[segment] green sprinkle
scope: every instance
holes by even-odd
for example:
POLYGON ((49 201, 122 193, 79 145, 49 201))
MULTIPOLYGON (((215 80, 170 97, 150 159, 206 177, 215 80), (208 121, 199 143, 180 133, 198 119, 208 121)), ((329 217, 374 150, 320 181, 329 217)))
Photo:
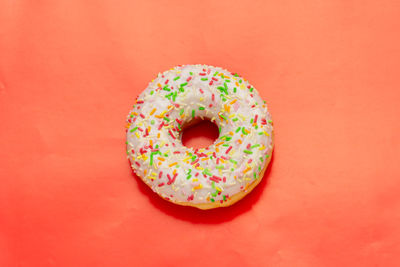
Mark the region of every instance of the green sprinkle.
POLYGON ((180 83, 180 87, 186 86, 188 83, 186 82, 181 84, 180 83))
POLYGON ((226 91, 226 94, 228 94, 228 90, 227 92, 228 88, 226 82, 224 82, 224 87, 226 91))
POLYGON ((254 179, 257 179, 257 176, 255 172, 253 173, 254 179))
POLYGON ((218 169, 223 169, 225 167, 223 165, 219 165, 215 167, 218 169))
POLYGON ((212 198, 210 198, 211 202, 215 202, 216 201, 212 198))
POLYGON ((231 168, 232 173, 235 169, 233 168, 231 168))
POLYGON ((179 77, 181 76, 178 76, 173 79, 175 81, 181 78, 179 77))
POLYGON ((221 127, 219 127, 219 133, 221 133, 221 127))
POLYGON ((150 166, 154 165, 153 164, 153 154, 154 156, 153 151, 150 155, 150 166))
POLYGON ((249 89, 250 91, 251 92, 255 89, 252 87, 249 89))
POLYGON ((222 115, 220 115, 223 119, 228 120, 225 116, 221 114, 222 115))
POLYGON ((238 127, 235 132, 238 133, 240 131, 241 127, 238 127))
POLYGON ((167 117, 162 118, 168 122, 171 120, 167 117))
POLYGON ((253 118, 251 118, 250 122, 252 125, 253 121, 253 118))
POLYGON ((263 135, 264 133, 263 132, 259 132, 258 135, 263 135))
POLYGON ((139 128, 137 127, 134 128, 129 131, 132 132, 133 132, 137 130, 139 128))
POLYGON ((174 102, 175 102, 177 95, 177 93, 176 90, 172 96, 174 102))
POLYGON ((244 150, 243 152, 247 154, 253 154, 253 152, 248 150, 244 150))
POLYGON ((268 120, 268 123, 272 123, 272 120, 268 120))
POLYGON ((236 93, 237 92, 237 88, 235 87, 234 87, 233 92, 236 93))
POLYGON ((220 93, 224 93, 227 94, 229 93, 225 90, 227 89, 221 86, 220 86, 216 88, 222 92, 220 93))
POLYGON ((192 113, 192 118, 196 117, 195 116, 195 110, 193 108, 192 113))
POLYGON ((207 78, 201 78, 202 81, 207 81, 209 79, 207 78))
POLYGON ((168 157, 168 153, 164 153, 164 157, 168 157))
POLYGON ((226 201, 226 195, 223 195, 223 200, 226 201))
POLYGON ((244 135, 248 135, 246 131, 245 132, 245 127, 242 128, 242 132, 244 135))
POLYGON ((252 145, 251 148, 252 149, 260 146, 260 144, 254 144, 256 145, 252 145))
POLYGON ((220 72, 216 71, 213 76, 215 76, 220 72))
POLYGON ((223 144, 222 146, 227 147, 231 146, 228 144, 223 144))
POLYGON ((222 100, 224 103, 226 100, 226 98, 223 97, 222 100))
POLYGON ((203 107, 199 107, 199 110, 205 110, 205 108, 203 107))
POLYGON ((154 93, 153 89, 150 93, 150 95, 153 95, 154 93))
POLYGON ((262 163, 263 161, 263 157, 261 157, 259 158, 262 163))
POLYGON ((155 123, 155 121, 153 120, 151 120, 151 124, 154 125, 155 123))
POLYGON ((228 79, 226 79, 225 82, 229 83, 232 82, 228 79))
POLYGON ((258 125, 255 125, 255 129, 257 130, 259 128, 258 125))
POLYGON ((265 157, 265 158, 269 158, 270 155, 267 154, 265 157))
POLYGON ((180 115, 182 115, 184 113, 184 109, 181 109, 180 111, 180 115))
POLYGON ((178 124, 178 128, 181 132, 182 130, 180 124, 178 124))
POLYGON ((168 87, 167 85, 163 87, 163 90, 166 91, 171 91, 168 87))
POLYGON ((236 165, 238 164, 238 162, 232 159, 228 160, 236 165))
POLYGON ((239 81, 240 85, 242 82, 241 78, 239 81))
POLYGON ((239 76, 236 72, 234 75, 235 77, 239 77, 239 76))
POLYGON ((202 173, 209 176, 213 176, 213 175, 207 168, 205 169, 204 170, 202 173))
POLYGON ((184 92, 185 91, 183 87, 179 87, 179 91, 182 92, 184 92))
POLYGON ((236 122, 238 119, 239 118, 236 118, 232 119, 232 121, 236 122))

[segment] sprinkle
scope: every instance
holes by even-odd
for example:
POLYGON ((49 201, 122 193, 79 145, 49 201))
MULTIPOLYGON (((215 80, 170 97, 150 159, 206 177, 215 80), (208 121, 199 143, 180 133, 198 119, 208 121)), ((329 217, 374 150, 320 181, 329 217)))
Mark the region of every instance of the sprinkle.
POLYGON ((176 139, 172 132, 170 131, 172 130, 168 130, 169 134, 174 138, 172 139, 176 139))
POLYGON ((248 150, 244 150, 243 152, 247 154, 253 154, 253 152, 248 150))
POLYGON ((138 128, 139 127, 134 127, 134 128, 129 131, 132 132, 133 132, 137 130, 138 128))
POLYGON ((184 109, 182 108, 180 111, 180 115, 182 115, 184 113, 184 109))
POLYGON ((195 116, 195 110, 193 108, 192 113, 192 118, 196 117, 195 116))
POLYGON ((252 149, 260 146, 260 144, 254 144, 256 145, 252 145, 251 148, 252 149))
POLYGON ((225 154, 228 154, 229 152, 232 148, 232 146, 231 146, 226 150, 225 154))
POLYGON ((197 190, 203 188, 203 186, 204 185, 201 184, 197 185, 197 186, 192 188, 192 191, 197 190))
POLYGON ((234 105, 232 104, 236 103, 237 99, 235 99, 231 101, 230 104, 230 105, 234 105))
POLYGON ((203 107, 199 107, 199 110, 205 110, 205 108, 203 107))
POLYGON ((176 162, 169 164, 169 167, 172 167, 176 165, 178 163, 176 162))
POLYGON ((207 78, 201 78, 202 81, 207 81, 209 79, 207 78))
POLYGON ((179 77, 181 76, 178 76, 173 79, 175 81, 181 78, 179 77))

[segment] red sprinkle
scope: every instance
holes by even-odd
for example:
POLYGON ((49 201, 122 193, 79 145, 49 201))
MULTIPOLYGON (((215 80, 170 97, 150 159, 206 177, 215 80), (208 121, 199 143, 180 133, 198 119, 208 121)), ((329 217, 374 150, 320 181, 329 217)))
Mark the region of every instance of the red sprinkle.
POLYGON ((204 94, 204 92, 200 87, 199 91, 203 94, 204 94))
POLYGON ((165 185, 165 183, 162 183, 158 184, 158 187, 161 187, 165 185))
POLYGON ((136 161, 135 160, 135 164, 140 167, 141 166, 140 163, 139 163, 136 161))
POLYGON ((164 172, 160 171, 159 176, 159 178, 161 178, 163 173, 164 172))
POLYGON ((168 130, 169 134, 174 138, 172 139, 176 139, 172 132, 170 131, 172 130, 168 130))
POLYGON ((213 92, 212 97, 212 101, 215 101, 215 96, 213 92))
POLYGON ((225 154, 226 153, 227 155, 232 148, 232 146, 231 146, 226 150, 225 154))
POLYGON ((167 79, 165 82, 165 84, 168 84, 169 80, 167 79))
POLYGON ((140 117, 144 118, 146 117, 142 114, 140 114, 140 117))
POLYGON ((164 122, 163 122, 159 125, 158 130, 161 130, 162 126, 163 128, 164 122))
POLYGON ((189 77, 185 80, 188 82, 193 78, 191 77, 189 77))
POLYGON ((193 194, 186 199, 189 201, 190 201, 194 199, 194 195, 193 194))
POLYGON ((254 123, 257 123, 258 115, 259 114, 256 114, 254 119, 254 123))
POLYGON ((143 104, 145 102, 141 100, 136 102, 138 103, 136 104, 143 104))

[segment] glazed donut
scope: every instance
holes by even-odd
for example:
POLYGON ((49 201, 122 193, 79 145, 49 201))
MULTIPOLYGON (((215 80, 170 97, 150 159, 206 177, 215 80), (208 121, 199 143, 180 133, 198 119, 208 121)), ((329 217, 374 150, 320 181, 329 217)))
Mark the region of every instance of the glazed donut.
POLYGON ((273 147, 273 128, 271 118, 266 105, 254 87, 238 75, 221 68, 205 65, 186 65, 176 67, 158 75, 139 96, 127 118, 126 132, 127 136, 127 154, 134 172, 155 192, 164 199, 179 205, 192 206, 202 209, 208 209, 231 205, 246 195, 259 183, 270 160, 273 147), (207 148, 195 149, 183 146, 181 141, 182 129, 189 124, 204 119, 209 119, 219 127, 219 138, 207 148))

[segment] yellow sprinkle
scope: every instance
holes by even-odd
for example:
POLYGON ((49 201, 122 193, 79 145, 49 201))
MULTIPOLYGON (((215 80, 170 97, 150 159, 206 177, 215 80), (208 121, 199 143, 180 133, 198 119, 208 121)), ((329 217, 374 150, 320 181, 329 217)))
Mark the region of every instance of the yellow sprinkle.
POLYGON ((178 163, 176 162, 169 164, 169 167, 172 167, 176 165, 178 163))
POLYGON ((238 116, 241 117, 242 120, 246 120, 246 117, 245 117, 241 114, 239 112, 238 116))
POLYGON ((200 167, 195 167, 200 170, 204 170, 204 168, 203 168, 199 166, 200 167))
POLYGON ((262 150, 266 148, 263 144, 259 149, 260 150, 262 150))
POLYGON ((152 171, 151 175, 156 176, 157 176, 157 174, 153 172, 152 171))
POLYGON ((164 146, 165 145, 165 141, 162 141, 160 145, 160 147, 164 146))
POLYGON ((173 174, 174 176, 176 173, 176 169, 174 169, 173 174))
POLYGON ((246 89, 246 87, 243 83, 240 85, 240 89, 246 89))
POLYGON ((203 188, 202 184, 200 184, 192 188, 192 191, 197 190, 203 188))
POLYGON ((265 135, 270 136, 266 131, 263 131, 265 135))
POLYGON ((232 113, 229 117, 229 118, 233 118, 235 115, 235 113, 232 113))
POLYGON ((150 115, 153 115, 155 113, 156 109, 155 107, 150 113, 150 115))
POLYGON ((158 179, 156 177, 148 176, 147 177, 147 178, 153 180, 158 179))
POLYGON ((140 137, 138 133, 139 132, 135 132, 136 137, 139 139, 140 137))
POLYGON ((204 101, 204 97, 200 97, 199 101, 200 99, 200 101, 204 101))
POLYGON ((216 186, 215 188, 220 192, 222 192, 222 189, 216 186))
POLYGON ((198 178, 196 178, 192 179, 193 182, 197 182, 198 180, 198 178))
POLYGON ((182 160, 185 161, 186 161, 190 159, 192 157, 190 156, 187 157, 182 160))

